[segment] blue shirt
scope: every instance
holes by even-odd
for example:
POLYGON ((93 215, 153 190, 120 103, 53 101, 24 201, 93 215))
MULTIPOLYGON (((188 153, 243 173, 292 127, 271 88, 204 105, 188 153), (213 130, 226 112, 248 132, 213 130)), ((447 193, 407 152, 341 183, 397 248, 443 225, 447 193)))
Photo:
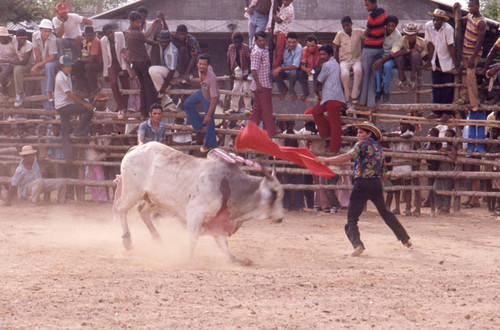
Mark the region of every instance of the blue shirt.
POLYGON ((335 100, 341 102, 346 102, 343 88, 341 84, 340 71, 340 67, 333 55, 328 61, 324 63, 318 76, 318 81, 323 83, 322 92, 321 105, 331 100, 335 100))
MULTIPOLYGON (((297 67, 297 69, 300 68, 300 64, 302 56, 302 47, 300 43, 299 42, 294 50, 290 50, 289 51, 288 46, 285 46, 284 52, 283 57, 284 55, 282 67, 283 66, 288 66, 292 65, 297 67)), ((291 70, 285 70, 288 74, 291 70)))
POLYGON ((15 171, 15 173, 11 180, 11 185, 18 188, 18 193, 23 197, 27 197, 29 184, 30 184, 37 179, 41 178, 41 174, 37 160, 35 155, 35 159, 31 170, 27 169, 24 165, 24 159, 20 161, 18 166, 15 171))
POLYGON ((151 119, 148 119, 148 120, 140 124, 138 131, 138 136, 144 136, 144 143, 150 142, 153 141, 160 142, 164 142, 165 140, 165 127, 163 123, 159 121, 158 131, 155 132, 151 124, 151 119))

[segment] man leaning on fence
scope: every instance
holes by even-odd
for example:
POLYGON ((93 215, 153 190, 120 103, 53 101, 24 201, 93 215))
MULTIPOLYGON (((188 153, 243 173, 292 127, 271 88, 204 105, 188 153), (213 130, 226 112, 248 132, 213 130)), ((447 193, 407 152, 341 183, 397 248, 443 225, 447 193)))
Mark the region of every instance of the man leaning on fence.
POLYGON ((0 205, 7 206, 11 205, 15 197, 18 195, 22 198, 29 199, 35 204, 37 204, 41 193, 46 193, 50 194, 53 191, 58 191, 58 203, 65 203, 66 188, 66 184, 64 180, 60 179, 46 179, 42 178, 39 166, 37 161, 36 152, 31 145, 22 146, 22 150, 19 154, 22 158, 11 180, 11 184, 9 188, 7 197, 4 201, 0 201, 0 205))

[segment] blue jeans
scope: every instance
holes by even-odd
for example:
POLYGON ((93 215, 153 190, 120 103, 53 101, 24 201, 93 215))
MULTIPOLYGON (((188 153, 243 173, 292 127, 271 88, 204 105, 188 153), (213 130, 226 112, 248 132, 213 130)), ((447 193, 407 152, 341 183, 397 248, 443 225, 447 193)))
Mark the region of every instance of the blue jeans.
POLYGON ((381 49, 368 48, 364 48, 362 52, 362 60, 361 58, 363 73, 362 86, 359 103, 361 105, 365 105, 371 107, 376 105, 375 98, 376 90, 375 92, 376 87, 375 74, 372 68, 373 63, 382 56, 383 50, 381 49))
POLYGON ((390 89, 390 85, 394 75, 395 62, 391 59, 383 63, 383 65, 378 69, 380 70, 375 71, 376 83, 376 92, 382 92, 382 82, 383 84, 383 89, 384 93, 389 93, 390 89))
MULTIPOLYGON (((474 126, 470 125, 468 129, 468 138, 473 139, 485 139, 485 126, 474 126)), ((486 120, 486 111, 469 111, 468 120, 486 120)), ((470 151, 475 151, 480 152, 485 151, 485 144, 480 144, 468 143, 467 149, 470 151)))
MULTIPOLYGON (((43 68, 45 71, 45 80, 41 82, 41 87, 43 95, 47 95, 48 91, 53 92, 54 88, 55 76, 55 72, 59 65, 58 61, 57 60, 55 61, 46 63, 43 68)), ((53 110, 54 108, 52 102, 44 101, 44 109, 49 110, 53 110)))
POLYGON ((269 16, 260 14, 254 11, 253 15, 249 15, 249 42, 250 50, 252 50, 254 43, 254 37, 256 32, 261 31, 265 31, 265 29, 267 25, 269 16))
MULTIPOLYGON (((198 90, 193 94, 188 97, 183 103, 185 111, 187 115, 189 122, 195 130, 201 129, 204 125, 204 117, 199 112, 196 107, 200 103, 202 103, 206 114, 209 110, 210 102, 203 97, 201 90, 198 90)), ((217 147, 217 142, 215 128, 214 118, 215 110, 211 116, 211 121, 206 127, 205 147, 209 149, 217 147)))

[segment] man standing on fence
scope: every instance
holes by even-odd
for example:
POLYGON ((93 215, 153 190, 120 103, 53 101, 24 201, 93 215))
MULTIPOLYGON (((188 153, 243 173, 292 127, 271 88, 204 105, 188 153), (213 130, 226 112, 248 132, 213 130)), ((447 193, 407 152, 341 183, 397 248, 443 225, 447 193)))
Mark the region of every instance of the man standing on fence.
POLYGON ((347 223, 345 226, 345 231, 354 249, 352 256, 360 256, 366 248, 361 240, 358 225, 359 217, 365 207, 368 200, 372 201, 385 222, 391 229, 399 240, 409 249, 412 245, 409 235, 394 214, 387 209, 384 202, 382 181, 386 179, 387 173, 385 158, 383 154, 382 147, 379 143, 383 135, 376 126, 369 122, 365 122, 353 125, 357 128, 357 136, 358 142, 349 152, 329 158, 323 157, 316 157, 315 161, 319 163, 343 163, 354 160, 353 171, 354 169, 354 183, 350 199, 347 217, 347 223))
POLYGON ((9 188, 6 200, 0 201, 0 205, 9 206, 18 193, 21 198, 30 199, 35 204, 37 204, 41 193, 49 193, 53 191, 58 191, 58 203, 64 203, 66 198, 66 183, 60 179, 43 179, 37 161, 36 152, 31 145, 22 146, 22 150, 19 154, 22 158, 11 180, 11 184, 9 188))

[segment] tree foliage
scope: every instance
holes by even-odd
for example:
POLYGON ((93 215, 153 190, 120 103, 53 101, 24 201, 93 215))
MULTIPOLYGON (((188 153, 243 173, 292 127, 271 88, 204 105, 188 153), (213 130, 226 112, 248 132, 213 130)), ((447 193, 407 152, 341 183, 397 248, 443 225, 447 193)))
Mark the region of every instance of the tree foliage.
POLYGON ((16 23, 22 21, 26 21, 39 20, 43 14, 41 9, 36 0, 0 0, 0 24, 4 25, 8 22, 12 22, 16 23))
POLYGON ((498 0, 482 0, 481 4, 482 10, 482 14, 486 17, 492 19, 496 21, 500 21, 500 1, 498 0))

